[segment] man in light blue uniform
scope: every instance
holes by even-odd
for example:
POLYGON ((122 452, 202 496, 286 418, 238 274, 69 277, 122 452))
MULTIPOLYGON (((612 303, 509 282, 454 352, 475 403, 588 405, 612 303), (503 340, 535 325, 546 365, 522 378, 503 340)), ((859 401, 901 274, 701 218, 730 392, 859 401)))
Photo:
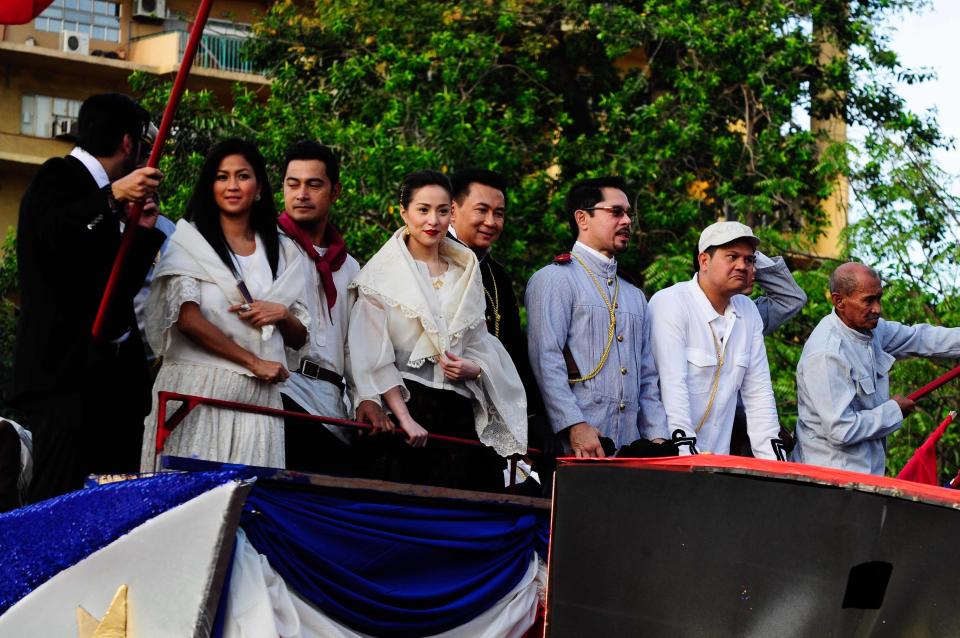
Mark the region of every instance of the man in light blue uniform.
POLYGON ((609 437, 618 449, 641 438, 652 440, 666 439, 668 433, 653 360, 648 346, 650 329, 644 292, 618 275, 615 255, 627 249, 631 234, 631 211, 623 180, 614 176, 579 181, 572 187, 564 205, 577 239, 571 253, 561 255, 551 264, 535 273, 528 283, 525 300, 528 316, 528 347, 533 371, 541 390, 552 430, 560 436, 565 449, 578 457, 601 457, 605 455, 598 437, 609 437))
POLYGON ((821 320, 805 345, 797 368, 798 420, 796 430, 797 446, 793 454, 794 461, 879 475, 884 475, 886 437, 901 427, 904 417, 915 409, 914 402, 904 396, 889 394, 889 372, 895 360, 913 356, 960 358, 960 328, 946 328, 920 324, 909 326, 881 319, 882 284, 875 271, 865 265, 853 262, 840 265, 830 276, 830 293, 835 310, 821 320))
POLYGON ((762 290, 763 296, 753 299, 762 320, 764 337, 771 334, 801 310, 808 300, 806 294, 796 282, 783 258, 779 256, 772 258, 756 250, 755 274, 748 287, 742 293, 749 296, 755 283, 762 290))

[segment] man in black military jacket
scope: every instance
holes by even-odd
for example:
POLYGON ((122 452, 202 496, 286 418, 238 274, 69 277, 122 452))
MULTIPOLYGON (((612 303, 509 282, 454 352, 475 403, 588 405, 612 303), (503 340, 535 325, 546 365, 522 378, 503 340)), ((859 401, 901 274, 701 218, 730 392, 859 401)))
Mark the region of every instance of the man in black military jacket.
POLYGON ((154 228, 157 211, 153 203, 146 207, 108 314, 103 338, 94 343, 90 331, 120 243, 126 205, 152 197, 161 179, 160 170, 137 167, 143 153, 150 125, 147 112, 129 97, 118 93, 88 97, 81 107, 78 120, 78 144, 69 155, 44 162, 22 199, 18 223, 17 252, 21 305, 15 348, 13 404, 26 414, 25 424, 33 433, 35 469, 30 499, 36 501, 79 488, 88 473, 137 471, 144 417, 149 407, 149 377, 132 303, 165 236, 154 228))
POLYGON ((531 447, 541 447, 545 444, 543 428, 539 426, 543 412, 539 390, 529 364, 526 338, 521 329, 520 314, 511 279, 502 265, 495 261, 489 253, 504 229, 507 187, 504 178, 496 172, 478 169, 457 171, 452 177, 453 197, 450 233, 474 251, 478 258, 486 300, 486 319, 488 331, 500 340, 511 357, 519 373, 527 395, 528 408, 531 418, 529 437, 531 447))

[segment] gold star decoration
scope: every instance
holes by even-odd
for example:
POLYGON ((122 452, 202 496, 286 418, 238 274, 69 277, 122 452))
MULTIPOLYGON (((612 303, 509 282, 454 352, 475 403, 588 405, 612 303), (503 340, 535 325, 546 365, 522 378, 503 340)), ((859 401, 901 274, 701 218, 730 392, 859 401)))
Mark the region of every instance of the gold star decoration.
POLYGON ((79 638, 126 638, 127 610, 127 586, 124 584, 119 587, 110 604, 108 610, 100 621, 82 607, 77 607, 77 617, 79 638))

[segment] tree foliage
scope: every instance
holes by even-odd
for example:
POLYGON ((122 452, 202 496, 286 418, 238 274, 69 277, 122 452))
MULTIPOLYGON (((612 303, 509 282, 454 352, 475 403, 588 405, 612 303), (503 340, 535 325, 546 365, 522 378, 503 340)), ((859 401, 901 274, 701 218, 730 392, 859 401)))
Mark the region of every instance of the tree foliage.
MULTIPOLYGON (((746 221, 763 237, 765 250, 801 262, 826 221, 820 203, 848 176, 865 219, 850 232, 856 256, 880 267, 889 278, 887 312, 890 319, 960 323, 953 306, 956 202, 945 197, 944 181, 931 162, 931 150, 945 144, 933 120, 910 113, 894 90, 895 81, 920 82, 928 76, 902 68, 884 26, 889 17, 923 3, 909 0, 793 0, 594 2, 579 0, 463 0, 447 3, 400 0, 281 0, 256 24, 245 54, 273 81, 268 97, 237 89, 232 107, 224 110, 208 92, 186 95, 163 164, 163 211, 176 218, 183 209, 202 157, 212 141, 235 133, 258 141, 279 182, 279 164, 287 144, 305 137, 333 145, 343 157, 343 193, 334 215, 353 253, 363 262, 400 225, 397 188, 405 172, 430 167, 448 171, 470 166, 497 169, 510 180, 507 227, 495 251, 519 284, 573 241, 560 209, 566 187, 576 178, 618 172, 632 185, 636 211, 635 242, 620 263, 642 279, 648 294, 688 277, 699 230, 722 215, 746 221), (870 133, 861 144, 837 144, 809 126, 809 113, 821 119, 840 117, 870 133), (842 54, 822 56, 824 40, 842 54)), ((794 370, 807 335, 830 308, 825 284, 832 262, 796 274, 811 299, 806 309, 767 341, 781 418, 790 425, 796 418, 794 370)), ((891 467, 896 468, 946 404, 944 399, 913 420, 891 443, 891 467)), ((920 362, 896 367, 894 391, 904 392, 935 374, 935 364, 920 362)), ((169 88, 148 75, 131 79, 136 90, 159 118, 169 88)))
MULTIPOLYGON (((796 419, 795 369, 806 337, 830 308, 826 279, 836 262, 804 259, 826 220, 820 204, 846 176, 863 219, 850 230, 854 256, 878 266, 887 277, 888 318, 960 325, 952 304, 957 260, 955 206, 931 158, 932 150, 946 145, 933 120, 908 112, 894 83, 925 81, 927 74, 903 68, 890 45, 885 20, 923 4, 909 0, 712 2, 688 0, 625 2, 467 0, 451 4, 388 0, 319 0, 307 6, 287 0, 276 3, 257 26, 247 53, 274 81, 265 103, 241 91, 231 112, 216 111, 202 95, 184 130, 197 130, 173 143, 179 158, 169 166, 190 175, 215 131, 253 136, 275 166, 289 141, 306 137, 330 144, 342 152, 344 191, 336 216, 353 251, 362 259, 372 254, 399 223, 396 188, 404 173, 429 166, 449 170, 472 165, 500 170, 510 179, 509 219, 496 253, 520 283, 572 240, 560 210, 564 189, 573 179, 608 173, 623 174, 634 189, 637 222, 633 249, 619 261, 642 278, 648 295, 688 276, 699 229, 719 217, 738 218, 756 228, 770 254, 783 254, 806 267, 795 275, 811 299, 804 311, 766 341, 781 419, 790 426, 796 419), (869 132, 861 144, 839 144, 810 127, 808 117, 838 117, 869 132), (822 56, 824 41, 835 54, 822 56)), ((890 471, 895 472, 958 395, 945 388, 890 441, 890 471)), ((893 391, 906 393, 937 375, 943 365, 921 361, 898 364, 893 375, 893 391)), ((172 203, 183 205, 183 183, 171 179, 172 203)), ((945 473, 960 463, 950 437, 945 473)))

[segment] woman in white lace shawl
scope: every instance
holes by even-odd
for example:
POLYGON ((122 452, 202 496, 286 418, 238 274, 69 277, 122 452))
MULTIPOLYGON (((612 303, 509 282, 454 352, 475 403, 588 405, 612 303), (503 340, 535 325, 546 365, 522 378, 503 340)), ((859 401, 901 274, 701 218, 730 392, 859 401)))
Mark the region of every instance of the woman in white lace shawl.
MULTIPOLYGON (((309 317, 301 299, 305 283, 303 258, 292 241, 278 233, 275 210, 263 158, 253 144, 239 139, 228 139, 214 146, 205 160, 184 218, 180 221, 156 269, 146 309, 145 330, 151 346, 164 360, 154 385, 153 408, 146 420, 141 463, 142 471, 156 470, 157 392, 163 390, 272 407, 282 407, 278 384, 290 376, 284 366, 284 345, 297 349, 305 342, 309 317)), ((162 454, 269 467, 284 467, 283 422, 281 418, 200 405, 168 437, 162 454)), ((180 404, 169 402, 167 415, 180 404)))
POLYGON ((400 193, 401 215, 406 225, 395 233, 350 284, 358 299, 352 310, 348 341, 358 400, 383 398, 409 445, 383 442, 386 437, 373 437, 382 443, 373 473, 387 479, 486 490, 503 490, 503 457, 527 452, 526 398, 517 370, 500 342, 486 331, 484 295, 476 258, 470 249, 446 237, 451 211, 451 186, 446 176, 436 171, 420 171, 406 176, 400 193), (468 448, 438 441, 427 443, 431 433, 479 440, 485 447, 468 448))

